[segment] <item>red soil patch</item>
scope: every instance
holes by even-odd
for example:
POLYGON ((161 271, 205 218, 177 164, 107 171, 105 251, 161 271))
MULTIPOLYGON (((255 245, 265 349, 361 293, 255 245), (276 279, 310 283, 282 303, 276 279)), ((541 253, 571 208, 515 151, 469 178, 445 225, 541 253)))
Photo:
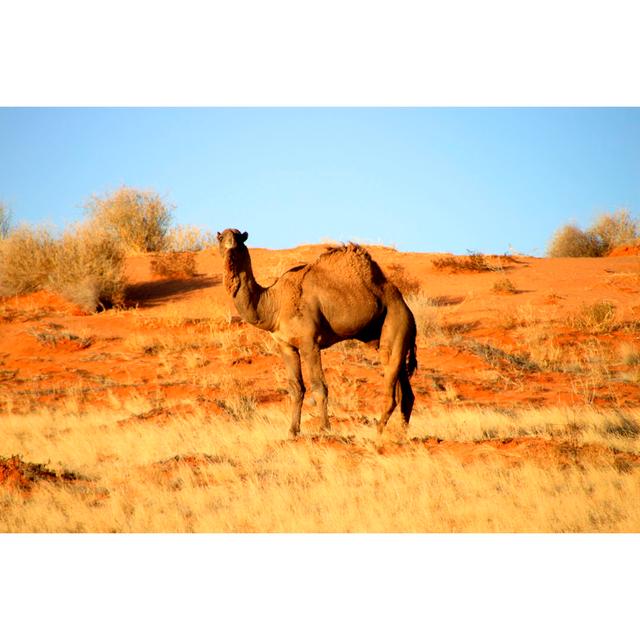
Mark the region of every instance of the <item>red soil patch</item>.
POLYGON ((59 316, 63 315, 80 316, 90 315, 78 306, 58 294, 47 291, 38 291, 33 293, 16 296, 8 296, 4 298, 0 298, 5 308, 4 318, 6 321, 19 320, 24 320, 35 315, 54 315, 59 316))

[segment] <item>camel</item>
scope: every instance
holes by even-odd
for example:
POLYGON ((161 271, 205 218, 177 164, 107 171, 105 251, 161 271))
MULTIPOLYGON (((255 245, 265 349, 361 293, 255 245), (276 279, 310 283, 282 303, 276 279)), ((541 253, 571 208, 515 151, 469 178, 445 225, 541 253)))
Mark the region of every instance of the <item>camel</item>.
POLYGON ((278 344, 287 371, 293 408, 290 430, 291 437, 299 435, 302 406, 306 390, 302 377, 301 359, 305 361, 313 399, 320 408, 322 432, 330 430, 327 408, 328 390, 321 362, 321 351, 340 341, 354 339, 378 346, 384 368, 384 388, 383 409, 377 426, 379 436, 399 403, 404 427, 408 426, 414 402, 410 379, 417 366, 416 351, 416 325, 414 317, 397 287, 387 279, 379 266, 364 248, 354 243, 328 249, 312 263, 293 267, 287 271, 271 286, 264 288, 255 280, 248 248, 244 245, 249 235, 234 228, 217 233, 218 247, 224 262, 224 285, 241 317, 249 323, 272 334, 278 344))

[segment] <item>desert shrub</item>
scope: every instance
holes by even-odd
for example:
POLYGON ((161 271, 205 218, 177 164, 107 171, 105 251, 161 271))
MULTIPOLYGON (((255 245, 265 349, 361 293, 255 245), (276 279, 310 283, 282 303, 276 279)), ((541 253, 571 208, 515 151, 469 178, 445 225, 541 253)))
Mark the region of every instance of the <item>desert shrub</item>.
POLYGON ((513 294, 517 293, 517 289, 511 280, 507 278, 502 278, 494 283, 492 289, 495 293, 504 294, 513 294))
POLYGON ((640 224, 632 218, 629 212, 624 209, 610 214, 604 214, 598 217, 590 227, 583 231, 575 225, 566 225, 557 230, 550 241, 547 253, 548 257, 595 257, 604 256, 617 246, 637 241, 640 236, 640 224))
POLYGON ((556 231, 548 246, 547 255, 554 258, 561 257, 595 257, 603 255, 603 249, 597 237, 592 233, 583 231, 574 225, 565 225, 556 231))
POLYGON ((158 275, 173 278, 193 277, 196 273, 196 266, 195 255, 191 252, 169 252, 165 253, 161 253, 153 257, 151 264, 152 272, 158 275))
POLYGON ((55 241, 50 232, 43 227, 33 228, 26 226, 22 226, 13 230, 7 237, 0 240, 0 295, 17 295, 32 292, 43 288, 53 268, 54 260, 53 251, 55 241))
POLYGON ((125 284, 124 273, 124 250, 117 238, 87 226, 83 226, 67 232, 54 246, 54 263, 46 286, 87 310, 91 311, 98 308, 118 304, 123 301, 125 284))
POLYGON ((421 286, 419 280, 407 275, 403 266, 396 263, 388 265, 386 269, 388 278, 395 284, 404 296, 414 295, 419 293, 421 286))
POLYGON ((633 242, 637 240, 640 234, 640 224, 632 218, 629 212, 625 210, 621 210, 612 214, 604 214, 598 217, 588 230, 599 239, 604 255, 618 246, 633 242))
POLYGON ((449 257, 437 258, 433 260, 433 266, 439 270, 449 270, 453 272, 465 271, 480 272, 490 271, 491 267, 487 262, 483 254, 474 252, 470 252, 468 256, 462 257, 449 257))
POLYGON ((11 213, 7 206, 4 203, 0 202, 0 239, 6 238, 9 234, 11 227, 11 213))
POLYGON ((103 197, 93 196, 85 206, 85 212, 94 228, 117 239, 127 251, 138 252, 164 251, 167 247, 169 229, 171 221, 171 206, 164 203, 159 195, 151 191, 142 191, 127 187, 122 187, 116 191, 103 197))
POLYGON ((169 230, 167 237, 166 250, 173 252, 195 252, 210 248, 217 245, 216 237, 214 233, 191 225, 177 225, 169 230))
POLYGON ((589 333, 606 333, 612 330, 615 325, 616 307, 612 302, 602 301, 591 305, 583 305, 578 315, 573 318, 571 324, 577 329, 589 333))
POLYGON ((79 227, 67 232, 59 239, 55 239, 47 229, 23 226, 11 232, 8 237, 0 242, 0 295, 15 295, 46 289, 57 292, 87 310, 94 310, 99 307, 117 303, 122 299, 124 287, 124 254, 120 243, 114 238, 89 227, 79 227))

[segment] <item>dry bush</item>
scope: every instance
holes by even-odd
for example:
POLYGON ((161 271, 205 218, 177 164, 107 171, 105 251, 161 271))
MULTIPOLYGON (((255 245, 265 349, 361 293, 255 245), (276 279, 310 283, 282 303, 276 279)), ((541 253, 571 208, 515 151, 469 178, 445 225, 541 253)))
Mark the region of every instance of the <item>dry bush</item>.
POLYGON ((571 319, 571 325, 576 329, 588 333, 597 334, 610 332, 615 327, 616 307, 612 302, 602 301, 591 305, 583 305, 579 314, 575 316, 571 319))
POLYGON ((113 238, 88 227, 78 227, 65 233, 61 239, 55 239, 46 229, 23 226, 15 230, 5 239, 0 242, 0 294, 5 295, 15 295, 46 289, 57 292, 83 308, 92 311, 101 306, 116 304, 122 301, 124 286, 124 256, 120 244, 113 238))
POLYGON ((640 366, 640 349, 637 345, 628 343, 621 343, 619 349, 621 358, 623 363, 627 366, 640 366))
POLYGON ((196 275, 196 263, 194 253, 190 252, 172 252, 158 254, 151 259, 151 268, 153 273, 162 276, 172 278, 179 278, 192 277, 196 275))
POLYGON ((434 259, 432 265, 439 270, 448 270, 454 272, 466 271, 475 272, 484 272, 493 270, 489 264, 488 264, 484 255, 480 253, 471 252, 468 256, 462 257, 457 257, 453 256, 434 259))
POLYGON ((502 278, 494 283, 492 289, 495 293, 504 294, 513 294, 517 293, 517 289, 511 280, 507 278, 502 278))
POLYGON ((9 235, 11 228, 11 213, 7 206, 4 203, 0 202, 0 240, 7 237, 9 235))
POLYGON ((624 209, 610 214, 601 214, 587 230, 583 231, 575 225, 566 225, 557 230, 550 241, 547 253, 548 257, 597 257, 604 256, 617 246, 636 241, 640 235, 640 224, 632 218, 629 212, 624 209))
POLYGON ((392 263, 387 266, 385 270, 389 280, 395 284, 404 296, 415 295, 419 293, 421 288, 420 281, 406 274, 405 268, 401 265, 397 263, 392 263))
POLYGON ((583 231, 574 225, 565 225, 556 231, 549 244, 547 255, 552 258, 563 257, 597 257, 602 255, 603 249, 597 237, 592 233, 583 231))
POLYGON ((589 232, 594 234, 599 240, 604 255, 616 247, 622 245, 636 241, 640 234, 640 224, 630 216, 630 212, 625 210, 621 210, 612 214, 604 214, 598 217, 589 229, 589 232))
POLYGON ((18 295, 35 291, 44 287, 53 268, 53 249, 56 243, 49 231, 42 227, 32 228, 25 225, 14 230, 5 238, 0 241, 0 295, 18 295))
POLYGON ((195 226, 187 225, 177 225, 170 229, 166 238, 166 247, 168 251, 175 252, 197 252, 217 246, 217 242, 215 234, 210 231, 201 229, 195 226))
POLYGON ((102 197, 93 196, 85 206, 85 212, 93 226, 120 241, 127 251, 138 252, 147 252, 162 251, 167 248, 172 206, 163 202, 159 195, 152 191, 143 191, 123 186, 119 189, 102 197))
POLYGON ((115 238, 85 225, 66 232, 60 241, 54 245, 53 258, 53 267, 46 285, 61 294, 84 309, 90 311, 103 307, 121 304, 124 298, 125 281, 124 274, 124 253, 121 245, 115 238))

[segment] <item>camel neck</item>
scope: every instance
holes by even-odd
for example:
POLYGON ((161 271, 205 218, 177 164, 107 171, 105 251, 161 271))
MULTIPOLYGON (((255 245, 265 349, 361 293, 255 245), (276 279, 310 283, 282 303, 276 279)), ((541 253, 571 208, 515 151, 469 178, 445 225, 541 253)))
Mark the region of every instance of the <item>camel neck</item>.
POLYGON ((243 319, 251 324, 272 332, 272 317, 269 290, 261 286, 255 279, 253 274, 250 256, 246 247, 242 247, 239 251, 233 254, 228 254, 225 261, 225 286, 232 297, 238 312, 243 319))

